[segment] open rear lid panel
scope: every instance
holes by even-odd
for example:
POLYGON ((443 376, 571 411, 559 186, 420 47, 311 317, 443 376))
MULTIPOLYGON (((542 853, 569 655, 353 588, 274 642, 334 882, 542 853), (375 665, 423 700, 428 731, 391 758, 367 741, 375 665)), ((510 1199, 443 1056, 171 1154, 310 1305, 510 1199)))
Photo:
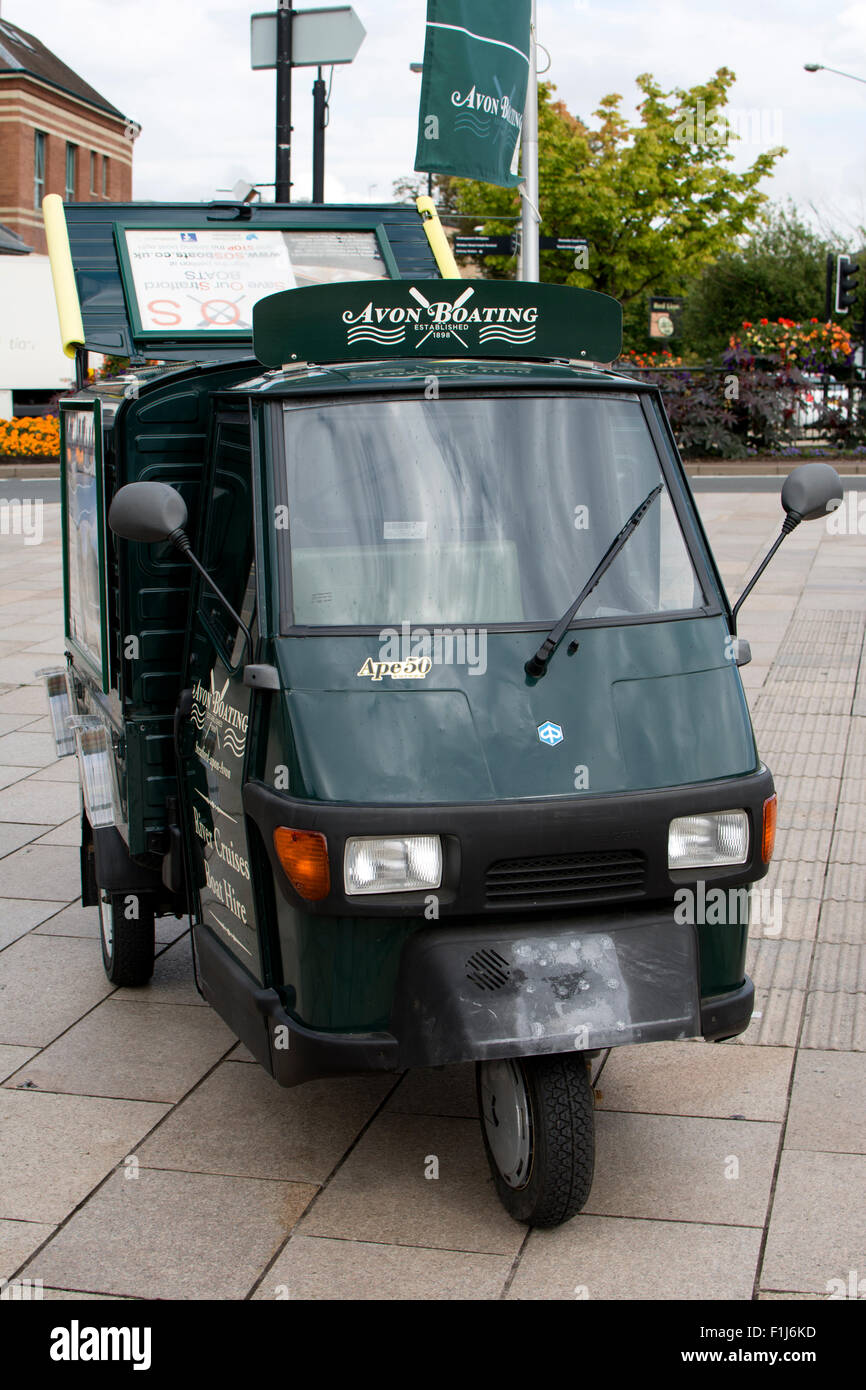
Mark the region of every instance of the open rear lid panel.
POLYGON ((111 204, 66 204, 65 211, 87 350, 134 359, 209 360, 232 359, 252 352, 252 306, 259 298, 285 289, 337 282, 434 278, 439 275, 419 214, 411 204, 362 206, 157 204, 147 203, 111 204))

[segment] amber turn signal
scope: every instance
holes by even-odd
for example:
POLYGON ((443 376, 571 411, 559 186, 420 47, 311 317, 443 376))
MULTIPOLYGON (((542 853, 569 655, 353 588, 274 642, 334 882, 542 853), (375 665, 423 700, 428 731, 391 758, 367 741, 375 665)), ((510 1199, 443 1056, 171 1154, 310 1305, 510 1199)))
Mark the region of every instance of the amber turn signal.
POLYGON ((330 873, 326 838, 318 833, 280 827, 274 831, 273 840, 277 857, 290 882, 298 894, 308 901, 318 901, 326 897, 330 890, 330 873))
POLYGON ((762 850, 762 860, 766 865, 770 862, 773 853, 775 840, 777 817, 777 796, 774 794, 764 802, 763 811, 762 850))

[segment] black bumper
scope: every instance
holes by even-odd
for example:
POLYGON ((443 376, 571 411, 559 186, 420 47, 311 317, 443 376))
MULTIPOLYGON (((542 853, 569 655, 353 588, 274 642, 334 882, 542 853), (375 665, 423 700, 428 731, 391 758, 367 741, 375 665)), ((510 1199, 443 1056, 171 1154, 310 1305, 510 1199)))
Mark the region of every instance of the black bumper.
POLYGON ((204 926, 193 928, 198 965, 204 996, 269 1073, 286 1087, 322 1077, 440 1065, 469 1060, 593 1050, 631 1043, 701 1037, 714 1042, 736 1035, 749 1025, 754 990, 748 977, 737 991, 704 1000, 699 999, 697 945, 693 928, 677 925, 664 913, 604 915, 590 925, 582 919, 579 932, 562 920, 553 923, 421 929, 410 938, 404 950, 389 1030, 362 1034, 327 1033, 306 1028, 290 1016, 275 989, 259 986, 204 926))

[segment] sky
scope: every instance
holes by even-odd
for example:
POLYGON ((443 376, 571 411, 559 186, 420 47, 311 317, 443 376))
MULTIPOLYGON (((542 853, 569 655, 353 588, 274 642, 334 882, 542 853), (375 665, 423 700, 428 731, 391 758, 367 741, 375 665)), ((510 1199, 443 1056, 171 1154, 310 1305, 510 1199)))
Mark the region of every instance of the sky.
MULTIPOLYGON (((827 72, 805 73, 803 63, 816 62, 866 78, 866 1, 824 9, 810 0, 679 0, 538 0, 538 38, 551 57, 548 76, 571 111, 588 121, 603 95, 619 91, 630 114, 637 98, 634 77, 648 71, 666 88, 703 82, 721 65, 737 74, 729 106, 749 116, 750 139, 738 145, 737 166, 749 164, 761 150, 782 143, 789 151, 762 188, 777 202, 791 198, 812 222, 845 235, 866 224, 866 84, 827 72)), ((159 201, 209 200, 241 179, 265 184, 274 178, 274 72, 250 70, 249 37, 251 5, 242 0, 7 0, 0 0, 1 17, 34 34, 141 127, 134 158, 134 198, 159 201)), ((420 81, 408 65, 423 58, 426 0, 355 0, 354 7, 368 33, 353 64, 334 68, 326 152, 326 202, 389 201, 393 182, 413 171, 420 81)), ((293 79, 293 199, 311 198, 313 68, 301 68, 293 79)), ((315 8, 315 0, 300 0, 299 8, 315 8)))

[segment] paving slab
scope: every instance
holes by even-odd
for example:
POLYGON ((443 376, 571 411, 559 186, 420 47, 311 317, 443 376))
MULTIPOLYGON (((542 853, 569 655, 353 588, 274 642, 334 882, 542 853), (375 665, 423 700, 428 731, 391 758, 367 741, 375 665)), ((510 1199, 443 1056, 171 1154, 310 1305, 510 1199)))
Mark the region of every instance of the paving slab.
POLYGON ((855 901, 843 901, 839 902, 825 901, 822 905, 817 934, 818 940, 830 942, 846 942, 856 944, 866 942, 866 914, 863 903, 855 901))
POLYGON ((512 1268, 512 1257, 296 1235, 292 1236, 252 1298, 257 1301, 280 1299, 299 1300, 405 1300, 432 1301, 453 1300, 478 1301, 499 1299, 512 1268))
POLYGON ((99 962, 94 960, 92 943, 80 939, 40 936, 31 933, 13 942, 0 953, 0 1042, 42 1047, 64 1032, 112 991, 99 962))
POLYGON ((15 1272, 52 1233, 56 1227, 52 1224, 0 1218, 0 1279, 11 1279, 15 1272))
POLYGON ((32 734, 20 731, 0 737, 0 763, 7 765, 29 765, 44 766, 56 760, 56 750, 53 738, 50 734, 32 734))
POLYGON ((240 1062, 226 1061, 201 1083, 174 1111, 138 1153, 145 1166, 322 1184, 395 1085, 392 1077, 365 1076, 314 1082, 292 1089, 281 1088, 260 1066, 252 1068, 240 1062))
POLYGON ((832 993, 814 990, 808 994, 801 1046, 807 1048, 862 1052, 866 1051, 866 994, 843 992, 832 993))
MULTIPOLYGON (((21 824, 0 819, 0 859, 11 853, 15 850, 39 838, 49 827, 45 825, 27 824, 21 824)), ((2 866, 0 866, 0 888, 2 888, 2 866)), ((0 792, 0 798, 4 793, 0 792)))
POLYGON ((593 1186, 584 1210, 590 1214, 761 1227, 766 1216, 781 1126, 770 1122, 737 1121, 599 1111, 596 1116, 597 1154, 593 1186))
POLYGON ((304 1236, 334 1236, 378 1243, 421 1246, 514 1256, 525 1238, 526 1230, 508 1216, 498 1201, 483 1149, 478 1120, 450 1117, 388 1113, 379 1115, 323 1191, 299 1229, 304 1236), (439 1177, 424 1176, 437 1170, 439 1177))
MULTIPOLYGON (((5 682, 12 685, 28 685, 35 682, 37 670, 49 665, 60 664, 46 659, 38 654, 31 653, 23 654, 7 655, 2 660, 2 675, 5 682)), ((44 700, 44 685, 41 686, 44 700)))
POLYGON ((866 864, 850 862, 833 862, 828 871, 824 895, 827 901, 854 901, 862 906, 866 900, 866 864))
POLYGON ((81 840, 81 823, 80 814, 76 813, 68 820, 56 826, 47 833, 39 837, 38 844, 43 845, 80 846, 81 840))
POLYGON ((866 1204, 862 1201, 866 1184, 866 1157, 859 1155, 809 1152, 787 1148, 782 1154, 760 1279, 760 1289, 810 1292, 827 1295, 832 1279, 846 1280, 853 1269, 861 1278, 866 1267, 866 1204))
POLYGON ((136 1179, 128 1179, 119 1171, 66 1224, 25 1271, 53 1286, 128 1297, 194 1300, 243 1299, 288 1236, 317 1190, 310 1185, 141 1169, 136 1179))
POLYGON ((795 988, 804 988, 808 985, 813 946, 811 941, 770 940, 764 937, 750 940, 747 952, 746 970, 755 983, 756 988, 789 991, 795 988))
MULTIPOLYGON (((80 937, 98 940, 100 935, 99 917, 98 910, 94 907, 83 907, 80 900, 67 905, 58 905, 59 910, 48 916, 36 929, 36 935, 54 935, 80 937)), ((98 950, 90 957, 94 962, 101 961, 101 955, 98 950)))
POLYGON ((31 766, 26 767, 12 766, 0 766, 0 788, 5 788, 31 776, 39 770, 35 767, 31 766))
POLYGON ((77 785, 79 780, 78 762, 76 756, 65 756, 48 765, 32 772, 33 781, 62 782, 71 782, 77 785))
MULTIPOLYGON (((0 902, 0 950, 27 934, 62 906, 62 903, 27 899, 16 899, 1 897, 0 902)), ((2 865, 0 865, 0 886, 2 886, 2 865)), ((0 989, 2 989, 2 971, 0 971, 0 989)))
POLYGON ((700 1042, 669 1042, 614 1048, 598 1082, 602 1095, 597 1108, 607 1110, 716 1118, 782 1121, 785 1117, 793 1054, 789 1049, 768 1047, 736 1047, 700 1042))
POLYGON ((507 1296, 509 1300, 711 1300, 751 1298, 760 1251, 760 1229, 667 1220, 642 1220, 581 1214, 565 1226, 549 1231, 532 1231, 507 1296))
MULTIPOLYGON (((44 685, 41 681, 38 685, 24 685, 8 691, 0 696, 0 711, 4 714, 31 715, 37 717, 44 715, 47 710, 47 698, 44 685)), ((2 673, 2 663, 0 663, 0 673, 2 673)))
POLYGON ((821 941, 815 947, 810 986, 811 990, 834 992, 860 993, 866 1002, 866 943, 830 943, 821 941))
MULTIPOLYGON (((16 1078, 19 1084, 28 1082, 42 1090, 101 1097, 126 1097, 142 1101, 178 1102, 220 1059, 234 1042, 234 1037, 214 1011, 184 1004, 142 1004, 108 999, 71 1027, 56 1045, 45 1048, 16 1078)), ((87 946, 90 954, 90 943, 45 937, 39 939, 57 949, 61 944, 87 946)))
MULTIPOLYGON (((126 1157, 165 1113, 168 1107, 127 1100, 111 1100, 53 1095, 0 1088, 0 1217, 26 1221, 56 1223, 63 1220, 104 1177, 126 1157)), ((38 1268, 32 1274, 44 1278, 38 1268)))
POLYGON ((39 1050, 34 1048, 4 1044, 0 1044, 0 1081, 7 1079, 30 1059, 39 1050))
POLYGON ((44 1287, 42 1293, 42 1301, 72 1301, 76 1302, 91 1301, 136 1301, 117 1294, 97 1294, 75 1290, 70 1290, 44 1287))
POLYGON ((802 1019, 805 995, 805 988, 793 989, 766 988, 756 984, 754 1007, 751 1021, 747 1029, 734 1040, 734 1045, 743 1046, 756 1045, 793 1048, 797 1046, 802 1019))
POLYGON ((835 864, 846 865, 866 865, 866 806, 855 805, 851 803, 846 803, 844 810, 852 812, 859 823, 856 829, 843 828, 843 820, 847 821, 848 817, 838 816, 832 843, 832 857, 835 864))
POLYGON ((0 870, 0 879, 4 896, 54 900, 62 899, 67 903, 78 897, 81 889, 79 852, 71 847, 40 846, 31 844, 6 856, 0 870))
POLYGON ((798 1054, 784 1143, 785 1148, 866 1154, 866 1054, 802 1049, 798 1054))
MULTIPOLYGON (((80 802, 78 789, 71 785, 58 786, 45 781, 36 782, 29 776, 0 791, 0 822, 36 823, 44 834, 61 820, 65 821, 80 814, 80 802)), ((71 843, 79 843, 80 838, 71 843)))

